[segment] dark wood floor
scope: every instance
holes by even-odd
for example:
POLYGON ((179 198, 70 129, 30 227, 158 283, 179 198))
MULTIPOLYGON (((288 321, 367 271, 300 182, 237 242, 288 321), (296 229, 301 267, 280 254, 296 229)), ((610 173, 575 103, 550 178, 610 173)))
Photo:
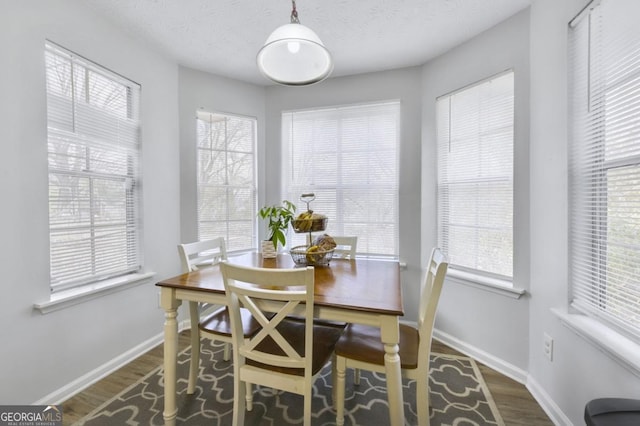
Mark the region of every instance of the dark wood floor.
MULTIPOLYGON (((71 398, 63 403, 64 425, 71 425, 117 394, 142 378, 156 367, 162 364, 163 358, 163 346, 160 345, 71 398)), ((525 387, 517 382, 479 363, 479 367, 506 425, 546 426, 553 424, 525 387)), ((461 355, 460 353, 434 340, 433 347, 433 352, 461 355)), ((179 334, 179 350, 186 348, 189 344, 189 331, 179 334)))

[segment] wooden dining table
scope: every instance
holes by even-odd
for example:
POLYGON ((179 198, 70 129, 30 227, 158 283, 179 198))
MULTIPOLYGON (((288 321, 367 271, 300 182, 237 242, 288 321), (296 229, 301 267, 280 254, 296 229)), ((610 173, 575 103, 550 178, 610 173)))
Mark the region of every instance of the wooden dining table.
MULTIPOLYGON (((400 267, 397 261, 359 259, 345 260, 337 259, 331 261, 329 266, 315 266, 314 317, 322 319, 375 326, 381 329, 381 340, 384 346, 390 425, 399 426, 404 425, 404 417, 400 358, 398 353, 399 333, 399 318, 404 315, 400 277, 400 267)), ((214 265, 160 281, 156 285, 161 288, 161 305, 165 312, 164 335, 164 415, 165 425, 175 425, 178 408, 176 404, 176 371, 178 340, 178 308, 183 300, 224 305, 226 301, 222 275, 218 266, 214 265)), ((228 263, 265 268, 295 268, 295 264, 289 254, 278 254, 277 258, 265 259, 258 253, 248 253, 228 258, 228 263)))

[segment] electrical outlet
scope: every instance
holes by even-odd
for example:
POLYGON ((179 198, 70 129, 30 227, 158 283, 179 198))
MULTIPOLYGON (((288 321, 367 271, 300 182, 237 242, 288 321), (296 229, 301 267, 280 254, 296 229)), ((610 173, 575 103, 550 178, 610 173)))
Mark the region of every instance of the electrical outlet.
POLYGON ((553 339, 549 334, 545 333, 544 332, 544 336, 543 347, 544 353, 549 360, 550 361, 554 360, 553 359, 553 339))

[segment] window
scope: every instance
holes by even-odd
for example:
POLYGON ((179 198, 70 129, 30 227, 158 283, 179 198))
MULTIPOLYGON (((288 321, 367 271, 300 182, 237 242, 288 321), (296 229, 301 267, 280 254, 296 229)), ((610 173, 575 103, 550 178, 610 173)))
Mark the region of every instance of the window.
POLYGON ((634 0, 601 0, 572 23, 570 36, 572 115, 570 165, 570 268, 572 306, 635 338, 640 338, 640 36, 636 17, 640 15, 640 3, 634 0))
MULTIPOLYGON (((399 253, 398 244, 398 159, 400 108, 399 102, 384 103, 303 111, 286 112, 282 114, 283 162, 284 197, 296 204, 299 212, 307 209, 305 204, 298 201, 301 194, 314 192, 316 199, 311 204, 311 209, 329 217, 327 233, 331 235, 358 235, 358 254, 397 257, 399 253)), ((305 243, 305 235, 293 234, 293 245, 305 243)))
POLYGON ((45 47, 47 102, 49 198, 50 264, 51 288, 53 292, 135 272, 141 270, 140 236, 141 232, 139 166, 139 106, 140 86, 56 45, 48 42, 45 47))
POLYGON ((198 199, 198 238, 201 240, 224 236, 229 251, 247 249, 255 247, 256 235, 256 183, 255 170, 256 120, 251 118, 204 112, 197 112, 197 177, 198 199))
POLYGON ((514 72, 507 72, 437 99, 438 189, 438 244, 448 255, 452 269, 482 277, 511 282, 513 274, 513 181, 514 125, 514 72))

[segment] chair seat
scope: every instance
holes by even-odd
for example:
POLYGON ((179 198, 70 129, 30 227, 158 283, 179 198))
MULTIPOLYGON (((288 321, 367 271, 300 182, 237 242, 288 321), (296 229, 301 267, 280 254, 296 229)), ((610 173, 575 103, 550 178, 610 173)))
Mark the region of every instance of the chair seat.
POLYGON ((640 425, 640 400, 619 398, 600 398, 588 402, 585 408, 585 421, 588 426, 635 426, 640 425))
MULTIPOLYGON (((314 318, 314 324, 317 325, 330 326, 342 328, 346 327, 348 323, 342 321, 338 321, 322 319, 314 318)), ((304 322, 304 318, 298 315, 290 315, 286 317, 289 320, 304 322)))
MULTIPOLYGON (((204 332, 215 334, 223 336, 231 337, 231 322, 228 307, 225 306, 218 309, 204 319, 199 324, 199 329, 204 332)), ((243 327, 243 332, 245 336, 252 336, 260 329, 260 325, 247 309, 241 308, 240 310, 243 327)))
MULTIPOLYGON (((427 266, 424 282, 420 287, 419 312, 416 327, 405 324, 399 324, 399 337, 398 350, 402 377, 416 380, 415 407, 419 426, 429 425, 429 404, 428 383, 431 341, 437 308, 448 266, 448 259, 437 246, 432 251, 427 266)), ((349 324, 335 347, 336 361, 335 375, 336 425, 344 425, 345 378, 347 368, 355 369, 354 384, 360 384, 360 369, 384 373, 386 372, 385 361, 386 354, 379 327, 349 324)), ((390 392, 390 401, 393 396, 390 392)))
MULTIPOLYGON (((335 345, 343 330, 342 328, 329 325, 320 325, 314 324, 314 335, 312 365, 312 375, 317 374, 329 360, 332 355, 335 345)), ((298 353, 304 355, 305 331, 305 324, 303 321, 291 320, 283 320, 276 328, 298 353)), ((300 369, 277 367, 260 363, 247 359, 246 364, 282 373, 300 376, 304 376, 304 370, 300 369)), ((257 346, 257 350, 272 353, 276 355, 284 355, 284 353, 276 343, 269 336, 257 346)))
MULTIPOLYGON (((383 366, 385 353, 380 334, 380 329, 376 327, 357 324, 349 324, 336 344, 335 351, 336 355, 355 360, 383 366)), ((399 324, 399 330, 400 334, 399 353, 402 369, 416 369, 418 365, 418 358, 419 335, 417 329, 405 324, 399 324)))

